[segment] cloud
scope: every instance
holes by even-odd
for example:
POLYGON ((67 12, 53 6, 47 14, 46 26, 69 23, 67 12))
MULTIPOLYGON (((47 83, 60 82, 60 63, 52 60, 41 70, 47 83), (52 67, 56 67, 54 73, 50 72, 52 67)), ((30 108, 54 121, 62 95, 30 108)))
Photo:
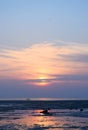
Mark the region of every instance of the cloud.
POLYGON ((85 62, 83 63, 88 62, 88 54, 74 54, 68 55, 60 54, 62 55, 58 55, 60 56, 65 60, 76 62, 85 62))
POLYGON ((0 54, 0 57, 5 58, 12 58, 12 59, 16 57, 9 56, 4 54, 0 54))
POLYGON ((72 81, 79 80, 88 80, 88 76, 86 75, 88 72, 87 68, 88 64, 88 46, 86 43, 85 45, 78 43, 73 43, 62 41, 56 41, 54 42, 50 42, 36 43, 31 46, 27 48, 17 49, 2 49, 0 52, 0 78, 7 78, 23 80, 31 83, 40 82, 44 79, 45 81, 50 82, 57 81, 61 81, 74 80, 72 81))
POLYGON ((63 84, 66 84, 64 85, 68 86, 66 85, 70 83, 71 86, 75 85, 74 86, 76 85, 77 87, 77 84, 80 84, 80 86, 84 84, 88 84, 88 74, 83 75, 79 75, 77 74, 73 75, 69 74, 70 75, 50 75, 51 78, 36 79, 31 79, 23 80, 23 82, 30 84, 41 85, 45 84, 49 86, 54 85, 54 87, 56 83, 58 86, 59 86, 63 84))

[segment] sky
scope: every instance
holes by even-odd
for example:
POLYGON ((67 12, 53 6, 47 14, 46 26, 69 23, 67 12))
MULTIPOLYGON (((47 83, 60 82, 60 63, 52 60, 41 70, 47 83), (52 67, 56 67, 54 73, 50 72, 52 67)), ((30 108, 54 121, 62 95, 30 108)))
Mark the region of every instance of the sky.
POLYGON ((72 98, 84 98, 88 99, 88 0, 13 0, 0 0, 0 98, 67 98, 71 99, 72 98))

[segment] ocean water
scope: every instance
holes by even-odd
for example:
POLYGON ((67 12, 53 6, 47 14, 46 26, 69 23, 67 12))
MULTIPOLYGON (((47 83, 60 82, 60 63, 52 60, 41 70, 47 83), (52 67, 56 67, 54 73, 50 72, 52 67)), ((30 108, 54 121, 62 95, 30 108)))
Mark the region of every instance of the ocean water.
POLYGON ((88 130, 88 100, 49 100, 51 101, 45 100, 1 100, 0 103, 0 130, 88 130), (45 114, 41 113, 43 109, 49 109, 49 114, 45 114))

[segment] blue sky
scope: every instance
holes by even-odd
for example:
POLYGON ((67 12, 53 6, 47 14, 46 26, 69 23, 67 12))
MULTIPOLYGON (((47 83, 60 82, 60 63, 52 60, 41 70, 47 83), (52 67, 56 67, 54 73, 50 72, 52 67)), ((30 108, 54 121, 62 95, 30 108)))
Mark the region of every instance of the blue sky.
POLYGON ((0 3, 0 44, 2 44, 13 47, 13 46, 20 47, 28 46, 31 44, 36 42, 49 41, 61 39, 67 41, 71 41, 80 42, 85 43, 83 42, 88 42, 87 33, 88 35, 88 19, 87 15, 88 11, 88 1, 86 0, 60 0, 24 0, 14 0, 16 1, 8 0, 1 0, 0 3))
POLYGON ((13 0, 15 1, 9 0, 0 0, 0 74, 0 92, 1 98, 12 97, 44 97, 79 98, 88 98, 87 94, 88 90, 88 72, 87 68, 88 64, 88 9, 88 0, 13 0), (44 85, 48 87, 37 87, 44 85))

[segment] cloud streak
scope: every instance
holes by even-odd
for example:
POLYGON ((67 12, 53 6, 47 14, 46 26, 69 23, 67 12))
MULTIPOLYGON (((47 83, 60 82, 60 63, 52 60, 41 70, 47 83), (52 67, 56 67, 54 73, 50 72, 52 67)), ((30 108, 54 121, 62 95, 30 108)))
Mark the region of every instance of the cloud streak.
POLYGON ((88 46, 86 43, 85 46, 79 43, 70 43, 63 41, 58 41, 56 42, 47 42, 39 43, 34 44, 28 48, 21 49, 17 50, 9 49, 2 49, 2 51, 0 51, 0 78, 7 78, 23 80, 34 83, 36 82, 40 82, 43 80, 48 82, 55 81, 59 81, 74 80, 72 81, 79 80, 88 80, 88 75, 87 77, 88 69, 87 71, 88 61, 88 46))
POLYGON ((88 62, 88 54, 74 54, 68 55, 60 54, 62 55, 58 55, 60 56, 65 60, 76 62, 85 62, 83 63, 88 62))

